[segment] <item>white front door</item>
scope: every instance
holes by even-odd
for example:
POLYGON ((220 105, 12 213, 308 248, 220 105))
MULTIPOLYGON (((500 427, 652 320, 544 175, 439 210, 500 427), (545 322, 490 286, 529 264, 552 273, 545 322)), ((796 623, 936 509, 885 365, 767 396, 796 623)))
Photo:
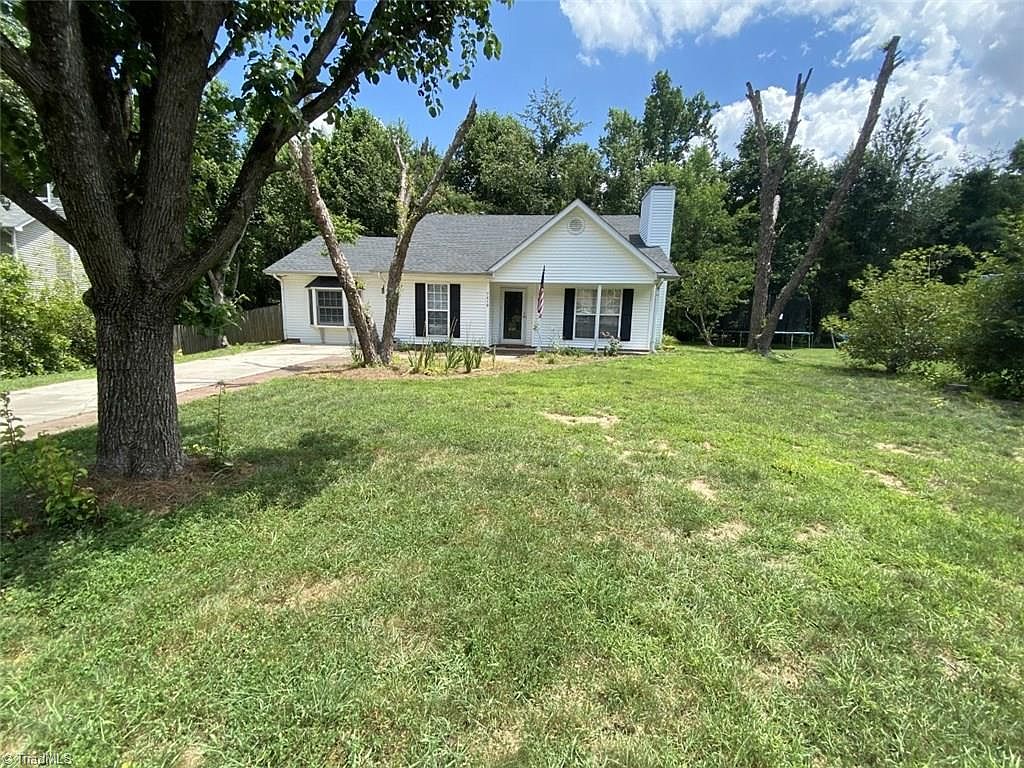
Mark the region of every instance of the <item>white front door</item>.
POLYGON ((525 294, 522 289, 502 289, 502 308, 501 331, 502 343, 511 344, 525 344, 524 314, 525 294))

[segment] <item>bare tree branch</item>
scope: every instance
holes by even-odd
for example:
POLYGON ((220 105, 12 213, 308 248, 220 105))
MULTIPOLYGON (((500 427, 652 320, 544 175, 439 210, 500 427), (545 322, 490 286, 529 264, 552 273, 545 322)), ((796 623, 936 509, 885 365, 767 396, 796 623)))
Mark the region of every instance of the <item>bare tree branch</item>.
POLYGON ((335 49, 350 17, 355 8, 355 0, 341 0, 335 3, 330 16, 313 44, 302 65, 302 80, 300 92, 302 96, 308 95, 310 86, 320 85, 317 80, 326 60, 335 49))
POLYGON ((75 246, 75 238, 67 221, 45 203, 41 201, 18 181, 4 164, 0 181, 2 193, 68 243, 75 246))
POLYGON ((455 155, 462 145, 476 118, 477 107, 475 97, 471 103, 465 117, 459 126, 446 152, 422 194, 412 204, 412 185, 409 175, 408 163, 402 154, 400 143, 397 137, 395 142, 401 171, 400 189, 398 203, 398 224, 394 254, 389 269, 386 291, 385 317, 380 339, 380 357, 385 364, 390 363, 397 319, 400 285, 410 244, 417 224, 428 211, 431 202, 455 155))
POLYGON ((7 35, 0 33, 0 68, 7 75, 19 86, 33 104, 37 103, 48 86, 48 78, 32 62, 27 51, 16 46, 7 35))
POLYGON ((445 154, 423 192, 412 207, 411 216, 413 221, 417 223, 427 211, 430 203, 448 170, 455 155, 464 142, 467 134, 475 120, 477 109, 475 96, 470 105, 466 116, 458 128, 445 154))

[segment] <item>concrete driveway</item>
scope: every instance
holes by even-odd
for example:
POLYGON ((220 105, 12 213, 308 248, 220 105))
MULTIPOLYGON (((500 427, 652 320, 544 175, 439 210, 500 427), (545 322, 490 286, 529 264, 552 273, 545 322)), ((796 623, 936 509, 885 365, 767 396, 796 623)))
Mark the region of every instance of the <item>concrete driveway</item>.
MULTIPOLYGON (((348 347, 324 345, 281 344, 242 353, 175 363, 175 380, 179 403, 215 394, 219 382, 240 386, 296 373, 347 360, 351 354, 348 347)), ((96 421, 97 395, 95 378, 53 384, 11 392, 11 401, 14 412, 22 421, 27 437, 33 437, 41 432, 57 432, 90 424, 96 421)))

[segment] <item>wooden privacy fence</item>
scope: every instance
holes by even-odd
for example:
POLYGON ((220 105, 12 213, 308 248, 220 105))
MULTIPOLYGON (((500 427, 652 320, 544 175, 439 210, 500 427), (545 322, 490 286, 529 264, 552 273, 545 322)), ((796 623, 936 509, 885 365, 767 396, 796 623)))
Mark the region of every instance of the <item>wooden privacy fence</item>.
MULTIPOLYGON (((270 342, 283 340, 283 322, 280 304, 257 308, 243 312, 238 327, 229 328, 226 333, 229 343, 234 344, 252 342, 270 342)), ((185 355, 217 348, 217 337, 204 335, 189 326, 177 325, 174 328, 174 349, 180 349, 185 355)))

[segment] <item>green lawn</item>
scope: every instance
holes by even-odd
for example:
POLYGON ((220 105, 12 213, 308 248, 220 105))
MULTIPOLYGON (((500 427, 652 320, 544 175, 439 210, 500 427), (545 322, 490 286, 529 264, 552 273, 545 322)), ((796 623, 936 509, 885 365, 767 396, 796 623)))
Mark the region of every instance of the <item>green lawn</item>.
MULTIPOLYGON (((12 391, 31 388, 68 381, 94 378, 96 374, 96 368, 85 368, 83 369, 44 374, 15 377, 0 377, 0 391, 12 391)), ((175 362, 184 362, 201 359, 236 354, 253 350, 268 346, 267 343, 255 342, 239 344, 223 349, 218 349, 185 355, 179 353, 175 354, 175 362)))
MULTIPOLYGON (((287 378, 224 396, 234 460, 254 473, 164 516, 63 537, 37 537, 4 544, 0 737, 7 751, 64 751, 80 766, 519 765, 741 766, 834 765, 1020 766, 1024 749, 1024 418, 1018 406, 937 391, 913 380, 844 370, 831 351, 798 352, 770 362, 742 353, 690 348, 659 356, 503 375, 391 380, 287 378), (566 423, 564 416, 604 417, 601 423, 566 423)), ((216 401, 207 399, 182 408, 186 441, 208 440, 216 401)), ((84 429, 62 438, 87 450, 94 433, 84 429)))

